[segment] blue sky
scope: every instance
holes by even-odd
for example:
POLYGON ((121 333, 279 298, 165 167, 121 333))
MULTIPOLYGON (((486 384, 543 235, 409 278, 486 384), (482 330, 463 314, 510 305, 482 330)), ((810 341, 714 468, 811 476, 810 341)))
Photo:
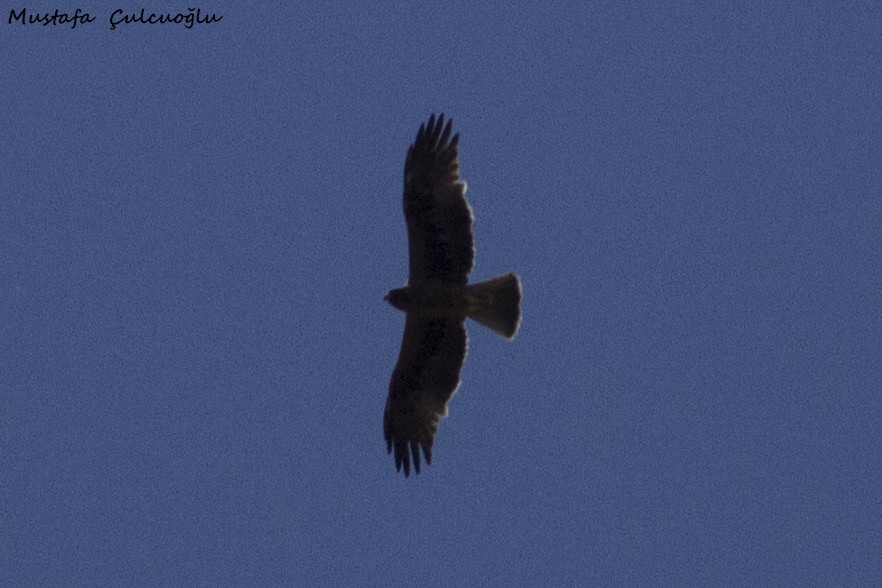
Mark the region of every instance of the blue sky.
MULTIPOLYGON (((882 584, 882 441, 882 344, 882 9, 876 3, 740 3, 737 8, 703 3, 495 3, 396 8, 389 3, 268 3, 258 6, 219 2, 200 7, 224 17, 213 25, 128 25, 109 30, 110 9, 98 3, 76 5, 97 18, 78 27, 7 24, 9 2, 0 15, 0 127, 0 395, 0 585, 332 585, 865 586, 882 584), (475 216, 476 280, 515 270, 524 280, 523 324, 513 343, 472 324, 463 381, 436 440, 433 465, 407 480, 396 471, 382 439, 382 414, 404 318, 381 297, 406 279, 406 240, 400 204, 404 151, 430 112, 446 112, 461 135, 461 170, 475 216)), ((150 12, 186 8, 165 2, 143 5, 150 12)))

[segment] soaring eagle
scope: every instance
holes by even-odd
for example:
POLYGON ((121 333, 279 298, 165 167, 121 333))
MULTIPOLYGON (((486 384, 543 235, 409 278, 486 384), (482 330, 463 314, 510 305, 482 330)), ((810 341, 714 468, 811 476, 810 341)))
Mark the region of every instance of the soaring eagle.
POLYGON ((517 275, 510 273, 470 286, 468 280, 474 258, 471 210, 465 198, 466 187, 458 175, 458 134, 451 136, 452 121, 445 122, 443 113, 436 118, 434 114, 419 129, 415 140, 408 150, 405 163, 403 205, 409 244, 409 273, 407 286, 389 291, 384 300, 406 313, 404 332, 398 361, 392 375, 384 417, 384 434, 389 454, 394 449, 396 469, 409 477, 412 461, 416 473, 420 471, 421 449, 427 464, 431 464, 432 448, 440 419, 447 415, 447 404, 459 386, 461 370, 467 350, 466 317, 471 318, 510 340, 516 335, 520 322, 521 285, 517 275))

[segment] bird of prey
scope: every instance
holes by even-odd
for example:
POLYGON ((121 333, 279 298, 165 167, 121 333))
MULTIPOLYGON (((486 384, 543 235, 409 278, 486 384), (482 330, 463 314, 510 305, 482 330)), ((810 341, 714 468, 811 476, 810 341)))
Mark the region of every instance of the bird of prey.
POLYGON ((452 122, 433 114, 419 129, 415 140, 408 150, 405 163, 403 205, 409 245, 409 273, 406 287, 391 290, 385 297, 390 304, 407 314, 399 357, 392 375, 384 417, 384 434, 389 454, 393 451, 397 470, 409 477, 412 461, 415 472, 420 473, 421 450, 427 464, 431 464, 433 443, 441 417, 447 416, 447 403, 458 388, 467 346, 465 319, 469 317, 508 339, 513 339, 520 325, 521 286, 517 274, 510 273, 476 284, 467 284, 474 257, 471 210, 465 198, 466 187, 458 172, 458 134, 451 136, 452 122))

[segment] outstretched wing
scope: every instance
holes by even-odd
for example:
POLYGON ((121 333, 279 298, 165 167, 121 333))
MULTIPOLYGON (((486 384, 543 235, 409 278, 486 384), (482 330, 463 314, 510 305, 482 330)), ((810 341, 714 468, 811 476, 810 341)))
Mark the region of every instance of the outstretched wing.
POLYGON ((464 319, 446 318, 425 318, 408 313, 399 357, 392 376, 384 417, 384 433, 389 453, 394 449, 396 468, 400 471, 403 465, 405 475, 409 476, 412 459, 416 473, 420 472, 420 448, 427 464, 431 464, 432 447, 440 419, 447 414, 447 404, 459 385, 461 372, 467 348, 467 338, 464 319))
POLYGON ((444 124, 444 114, 436 118, 434 114, 420 128, 407 154, 404 173, 404 190, 403 205, 409 241, 409 284, 437 281, 465 284, 473 263, 474 253, 471 210, 465 198, 466 185, 459 178, 457 152, 459 134, 451 136, 452 120, 444 124))

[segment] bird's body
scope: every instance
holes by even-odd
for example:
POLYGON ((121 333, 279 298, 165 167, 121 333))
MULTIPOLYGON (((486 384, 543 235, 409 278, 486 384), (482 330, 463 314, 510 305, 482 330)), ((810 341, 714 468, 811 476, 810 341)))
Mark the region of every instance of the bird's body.
POLYGON ((458 134, 451 137, 451 122, 432 115, 427 123, 421 126, 406 158, 403 205, 408 232, 409 252, 409 276, 407 286, 390 291, 384 299, 407 315, 400 354, 391 380, 384 418, 384 434, 390 453, 394 448, 396 467, 409 475, 412 460, 416 472, 420 471, 420 451, 431 464, 432 448, 440 419, 447 414, 447 404, 458 387, 467 347, 465 318, 472 318, 508 338, 514 338, 519 326, 521 289, 519 278, 511 273, 473 285, 467 284, 474 258, 471 210, 465 198, 465 184, 459 179, 457 152, 458 134))
POLYGON ((424 317, 442 318, 440 317, 463 318, 467 313, 469 304, 466 295, 468 285, 456 284, 438 282, 416 287, 406 287, 392 290, 384 298, 397 309, 424 317))

